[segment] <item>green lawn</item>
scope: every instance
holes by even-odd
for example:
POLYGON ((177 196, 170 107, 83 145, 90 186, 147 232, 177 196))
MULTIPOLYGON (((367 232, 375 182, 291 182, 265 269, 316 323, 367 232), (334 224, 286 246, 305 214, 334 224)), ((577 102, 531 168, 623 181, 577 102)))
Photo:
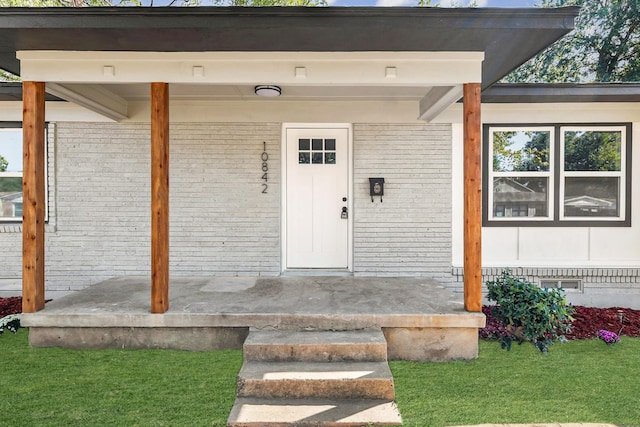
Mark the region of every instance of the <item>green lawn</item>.
MULTIPOLYGON (((80 351, 51 348, 30 348, 27 343, 27 331, 23 329, 16 334, 6 333, 0 337, 0 426, 224 426, 234 398, 235 377, 242 363, 241 351, 191 352, 156 350, 102 350, 80 351)), ((579 341, 552 346, 548 355, 542 355, 531 345, 515 346, 510 353, 500 349, 497 343, 480 342, 480 358, 472 362, 432 363, 390 362, 396 382, 397 401, 407 426, 439 426, 488 423, 561 422, 595 422, 640 426, 640 380, 640 339, 623 338, 616 346, 609 347, 600 341, 579 341)))

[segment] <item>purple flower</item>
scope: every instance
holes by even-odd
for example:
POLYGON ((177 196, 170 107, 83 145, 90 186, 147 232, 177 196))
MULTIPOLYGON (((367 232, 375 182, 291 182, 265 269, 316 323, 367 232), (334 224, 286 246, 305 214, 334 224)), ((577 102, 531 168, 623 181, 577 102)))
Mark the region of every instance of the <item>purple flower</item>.
POLYGON ((603 341, 609 345, 612 345, 619 341, 619 338, 617 334, 606 330, 599 330, 597 334, 598 338, 602 339, 603 341))

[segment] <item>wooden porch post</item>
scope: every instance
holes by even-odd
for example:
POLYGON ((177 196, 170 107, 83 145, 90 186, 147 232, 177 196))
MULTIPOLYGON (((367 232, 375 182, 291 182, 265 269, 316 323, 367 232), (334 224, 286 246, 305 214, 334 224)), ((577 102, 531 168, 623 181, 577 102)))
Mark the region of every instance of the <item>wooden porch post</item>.
POLYGON ((467 311, 479 313, 482 309, 482 281, 481 240, 482 225, 481 214, 481 121, 480 117, 481 109, 481 87, 479 83, 469 83, 464 85, 463 94, 464 150, 464 304, 467 311))
POLYGON ((45 294, 44 286, 45 278, 45 232, 44 228, 45 218, 45 82, 31 82, 25 81, 23 85, 23 211, 22 234, 23 238, 22 259, 22 312, 35 312, 44 308, 45 294))
POLYGON ((151 208, 152 212, 151 229, 151 313, 165 313, 169 307, 169 92, 167 83, 151 83, 151 208))

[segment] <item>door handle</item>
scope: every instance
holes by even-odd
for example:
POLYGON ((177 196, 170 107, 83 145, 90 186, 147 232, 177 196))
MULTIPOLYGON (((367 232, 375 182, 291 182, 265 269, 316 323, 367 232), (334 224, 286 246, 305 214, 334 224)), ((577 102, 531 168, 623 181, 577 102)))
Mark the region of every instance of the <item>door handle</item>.
POLYGON ((341 219, 348 219, 348 212, 347 207, 342 207, 341 215, 341 219))

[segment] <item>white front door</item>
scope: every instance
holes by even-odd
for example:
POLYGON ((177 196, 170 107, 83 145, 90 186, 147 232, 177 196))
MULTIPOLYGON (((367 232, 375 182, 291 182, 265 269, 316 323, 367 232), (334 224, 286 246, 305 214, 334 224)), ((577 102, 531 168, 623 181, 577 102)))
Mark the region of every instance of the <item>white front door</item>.
POLYGON ((285 140, 286 149, 285 168, 285 237, 284 266, 288 269, 347 269, 349 265, 349 235, 350 213, 349 175, 350 171, 349 146, 349 128, 287 128, 285 140))

